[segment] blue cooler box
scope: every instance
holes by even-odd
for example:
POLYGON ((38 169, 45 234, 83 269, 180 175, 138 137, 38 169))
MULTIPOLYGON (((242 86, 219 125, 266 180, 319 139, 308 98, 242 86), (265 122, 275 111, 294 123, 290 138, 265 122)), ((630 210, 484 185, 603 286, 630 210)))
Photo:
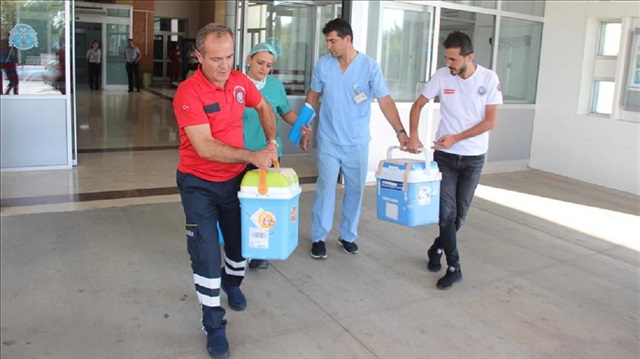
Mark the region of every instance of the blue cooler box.
POLYGON ((238 195, 241 206, 241 216, 242 254, 244 258, 274 260, 284 260, 294 251, 298 243, 299 198, 301 191, 297 175, 292 168, 272 168, 263 172, 261 180, 260 170, 253 170, 246 173, 241 183, 241 189, 238 195))
MULTIPOLYGON (((417 226, 438 223, 439 219, 440 189, 441 174, 436 163, 427 159, 423 160, 407 159, 391 159, 391 151, 400 147, 395 146, 389 148, 387 152, 387 159, 380 161, 376 174, 377 182, 377 215, 378 219, 407 226, 417 226)), ((425 157, 430 154, 429 150, 425 152, 425 157)))

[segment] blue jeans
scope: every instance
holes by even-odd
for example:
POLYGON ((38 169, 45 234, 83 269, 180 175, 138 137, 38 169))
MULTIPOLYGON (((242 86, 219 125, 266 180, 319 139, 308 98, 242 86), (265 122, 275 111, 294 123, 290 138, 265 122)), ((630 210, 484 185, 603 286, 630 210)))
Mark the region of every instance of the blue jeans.
POLYGON ((434 151, 434 160, 438 163, 439 169, 442 174, 440 201, 439 225, 440 235, 434 241, 431 249, 443 249, 449 266, 459 267, 459 254, 457 248, 457 231, 462 227, 472 201, 475 190, 479 182, 485 160, 485 155, 469 156, 456 155, 440 151, 434 151))

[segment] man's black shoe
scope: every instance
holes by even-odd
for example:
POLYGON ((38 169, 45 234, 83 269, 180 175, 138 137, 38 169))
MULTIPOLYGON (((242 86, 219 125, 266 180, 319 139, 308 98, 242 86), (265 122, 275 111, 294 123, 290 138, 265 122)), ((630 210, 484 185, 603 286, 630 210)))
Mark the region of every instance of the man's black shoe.
POLYGON ((312 243, 312 248, 310 254, 311 257, 315 259, 326 259, 327 255, 325 243, 324 241, 320 241, 312 243))
POLYGON ((221 285, 222 290, 227 294, 229 307, 236 311, 241 311, 246 308, 247 302, 245 297, 238 285, 227 285, 223 282, 221 285))
POLYGON ((341 238, 338 239, 338 244, 342 246, 345 253, 353 255, 358 253, 358 247, 354 240, 354 242, 349 242, 341 238))
POLYGON ((449 288, 456 282, 462 280, 461 268, 449 266, 444 277, 443 277, 437 281, 437 288, 444 290, 449 288))
POLYGON ((211 330, 207 330, 207 350, 210 356, 215 359, 224 359, 229 358, 229 347, 228 342, 226 338, 226 320, 223 320, 221 324, 218 328, 211 330))
POLYGON ((441 265, 442 249, 436 249, 432 247, 427 251, 428 259, 427 269, 432 272, 436 272, 440 271, 442 267, 441 265))
POLYGON ((263 269, 267 269, 269 265, 269 263, 267 260, 261 259, 251 259, 249 263, 249 268, 252 269, 257 269, 255 268, 263 269))

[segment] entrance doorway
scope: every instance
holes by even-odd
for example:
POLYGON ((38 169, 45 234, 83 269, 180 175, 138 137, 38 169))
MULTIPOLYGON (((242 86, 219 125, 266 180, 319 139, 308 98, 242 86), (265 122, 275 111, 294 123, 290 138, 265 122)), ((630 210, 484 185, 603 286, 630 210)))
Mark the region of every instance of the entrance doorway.
MULTIPOLYGON (((88 87, 88 65, 85 56, 93 41, 97 41, 102 49, 102 23, 76 22, 75 27, 75 38, 74 49, 76 69, 75 74, 76 86, 83 89, 88 87)), ((104 77, 102 73, 100 75, 100 88, 104 88, 104 77)))
MULTIPOLYGON (((183 46, 185 38, 185 35, 165 34, 154 34, 154 64, 153 71, 154 80, 162 83, 169 82, 170 76, 172 70, 171 65, 171 54, 178 45, 180 53, 180 58, 184 60, 184 52, 185 50, 183 46)), ((183 66, 180 64, 177 77, 180 82, 183 78, 183 66)))
POLYGON ((184 58, 186 50, 183 45, 186 37, 187 20, 183 19, 157 18, 154 21, 153 67, 153 78, 155 83, 168 83, 170 79, 172 70, 171 63, 172 52, 178 46, 182 63, 174 69, 178 72, 175 77, 180 81, 183 79, 184 71, 184 58))

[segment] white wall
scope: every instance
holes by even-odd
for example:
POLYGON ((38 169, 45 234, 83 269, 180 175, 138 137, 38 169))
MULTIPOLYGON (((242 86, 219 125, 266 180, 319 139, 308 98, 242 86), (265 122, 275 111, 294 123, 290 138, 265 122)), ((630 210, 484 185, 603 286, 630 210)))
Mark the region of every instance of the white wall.
POLYGON ((567 2, 547 1, 546 5, 536 109, 535 113, 531 151, 530 167, 587 182, 639 195, 639 124, 600 116, 588 115, 584 103, 580 99, 591 86, 589 76, 585 76, 585 68, 589 67, 597 39, 588 28, 589 19, 602 19, 621 18, 625 16, 640 16, 638 4, 634 2, 597 2, 575 1, 567 2))

